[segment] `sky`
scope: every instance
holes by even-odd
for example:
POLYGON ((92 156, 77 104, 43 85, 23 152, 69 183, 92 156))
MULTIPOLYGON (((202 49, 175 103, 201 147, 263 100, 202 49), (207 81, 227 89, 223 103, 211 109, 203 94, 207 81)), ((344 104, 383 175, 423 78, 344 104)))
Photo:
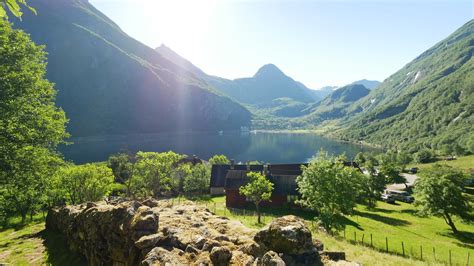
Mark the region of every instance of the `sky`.
POLYGON ((474 0, 351 0, 157 0, 89 0, 93 5, 113 20, 130 36, 153 48, 164 44, 209 74, 231 79, 253 76, 263 64, 274 63, 287 75, 314 89, 329 85, 340 86, 362 79, 383 80, 401 68, 421 53, 446 37, 474 17, 474 0))

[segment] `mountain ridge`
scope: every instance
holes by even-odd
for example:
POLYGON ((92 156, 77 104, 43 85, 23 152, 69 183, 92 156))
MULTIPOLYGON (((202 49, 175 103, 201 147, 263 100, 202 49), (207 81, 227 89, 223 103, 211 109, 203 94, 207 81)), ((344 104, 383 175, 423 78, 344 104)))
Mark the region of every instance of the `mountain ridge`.
POLYGON ((25 13, 21 21, 13 19, 14 27, 28 32, 37 44, 45 44, 48 55, 47 77, 57 85, 57 104, 64 109, 70 121, 67 129, 75 136, 82 136, 139 133, 155 133, 168 131, 217 130, 231 130, 250 125, 251 114, 242 106, 229 98, 215 93, 206 82, 198 78, 192 73, 168 60, 150 48, 127 35, 111 20, 86 1, 70 0, 44 0, 35 2, 30 5, 38 11, 38 15, 25 13))

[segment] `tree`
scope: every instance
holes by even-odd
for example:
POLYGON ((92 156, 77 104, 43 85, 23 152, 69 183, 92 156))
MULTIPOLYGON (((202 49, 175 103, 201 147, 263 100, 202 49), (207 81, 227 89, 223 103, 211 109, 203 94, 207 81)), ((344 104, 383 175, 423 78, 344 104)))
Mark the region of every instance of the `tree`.
POLYGON ((406 188, 407 186, 406 182, 407 182, 406 178, 400 174, 402 170, 398 168, 395 164, 391 163, 386 163, 382 165, 381 166, 378 174, 386 179, 386 183, 389 184, 405 184, 406 188))
POLYGON ((365 175, 362 175, 362 179, 360 181, 362 189, 358 199, 360 202, 370 208, 374 208, 381 195, 385 188, 387 183, 387 180, 384 175, 377 172, 374 165, 369 161, 364 165, 369 174, 365 175))
POLYGON ((26 7, 31 11, 36 14, 36 13, 35 9, 29 6, 26 2, 26 0, 0 0, 0 19, 5 18, 7 15, 5 8, 6 6, 10 12, 15 16, 21 18, 22 14, 20 5, 22 5, 26 7))
POLYGON ((243 194, 246 198, 254 203, 256 207, 258 219, 257 218, 258 223, 261 223, 260 214, 260 204, 262 201, 269 200, 271 197, 274 187, 273 183, 269 180, 262 174, 257 172, 250 172, 246 175, 249 179, 249 183, 244 186, 240 187, 239 191, 242 196, 243 194))
POLYGON ((209 190, 210 180, 210 169, 207 165, 201 164, 197 164, 190 168, 190 173, 184 177, 183 184, 183 188, 184 192, 193 193, 204 193, 209 190))
POLYGON ((303 174, 297 178, 298 189, 301 194, 302 198, 299 203, 317 212, 319 221, 324 228, 329 232, 342 229, 344 225, 341 220, 343 215, 352 213, 355 206, 357 197, 360 190, 360 183, 364 178, 362 173, 353 167, 345 167, 340 158, 329 157, 326 152, 321 152, 319 156, 312 160, 307 167, 303 167, 303 174))
POLYGON ((397 163, 402 167, 402 171, 405 170, 406 166, 412 161, 412 158, 410 154, 402 151, 397 154, 397 163))
POLYGON ((114 177, 116 183, 125 184, 127 196, 131 197, 131 181, 132 183, 134 165, 133 162, 134 158, 130 155, 126 153, 119 153, 110 156, 107 162, 107 166, 112 170, 114 177))
POLYGON ((223 165, 230 164, 230 162, 228 158, 224 155, 215 155, 209 159, 209 163, 212 165, 223 165))
POLYGON ((423 171, 415 183, 415 205, 419 208, 418 213, 422 215, 431 215, 443 217, 445 221, 456 235, 458 231, 453 221, 452 217, 457 216, 464 220, 471 220, 470 213, 473 208, 467 196, 463 192, 463 188, 464 184, 463 180, 465 174, 446 165, 436 165, 423 171))
POLYGON ((356 154, 354 161, 360 165, 363 165, 366 161, 366 160, 365 156, 363 152, 360 152, 356 154))
POLYGON ((47 189, 48 180, 53 174, 57 167, 57 163, 60 159, 55 149, 68 135, 65 130, 66 118, 64 112, 54 105, 56 93, 51 83, 45 79, 46 69, 46 57, 42 46, 36 46, 24 32, 17 30, 13 30, 7 21, 0 19, 0 152, 0 185, 5 193, 1 202, 5 203, 7 199, 15 204, 1 204, 0 213, 20 213, 24 221, 27 213, 31 213, 38 209, 44 203, 45 199, 42 193, 47 189))
POLYGON ((433 157, 433 154, 431 150, 427 149, 423 149, 414 154, 414 160, 418 163, 427 163, 431 161, 433 157))
POLYGON ((67 166, 61 169, 60 174, 60 188, 63 194, 67 199, 68 202, 72 204, 77 204, 90 201, 97 201, 108 195, 114 180, 113 174, 110 168, 103 164, 97 164, 71 165, 67 166))
POLYGON ((159 153, 153 152, 138 152, 136 155, 136 161, 134 171, 134 175, 132 183, 132 187, 138 192, 139 192, 144 196, 152 196, 157 197, 164 192, 172 191, 174 180, 174 171, 177 166, 179 160, 181 160, 184 156, 170 151, 168 152, 159 153))

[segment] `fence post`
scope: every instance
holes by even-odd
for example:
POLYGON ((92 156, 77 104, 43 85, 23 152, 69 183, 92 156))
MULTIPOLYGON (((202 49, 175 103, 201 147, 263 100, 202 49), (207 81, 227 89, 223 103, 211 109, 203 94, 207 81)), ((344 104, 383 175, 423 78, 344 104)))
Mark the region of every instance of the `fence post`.
POLYGON ((421 244, 420 246, 420 252, 421 260, 423 260, 423 249, 421 244))
POLYGON ((386 253, 388 253, 388 239, 386 236, 386 253))
POLYGON ((364 240, 365 234, 363 234, 362 237, 362 245, 364 245, 364 240))
POLYGON ((465 265, 469 266, 470 258, 470 252, 468 252, 467 260, 467 264, 465 265))
POLYGON ((402 252, 404 258, 405 256, 405 251, 404 246, 404 242, 403 241, 401 242, 402 246, 402 252))
POLYGON ((451 250, 449 250, 449 264, 452 265, 451 254, 451 250))
POLYGON ((370 235, 370 246, 373 247, 373 243, 372 232, 370 235))
POLYGON ((435 247, 433 247, 433 253, 434 261, 436 261, 435 247))
POLYGON ((344 239, 346 239, 346 229, 344 227, 344 239))
POLYGON ((354 242, 357 243, 356 238, 356 231, 354 231, 354 242))
POLYGON ((215 201, 214 204, 214 213, 217 213, 217 209, 215 201))

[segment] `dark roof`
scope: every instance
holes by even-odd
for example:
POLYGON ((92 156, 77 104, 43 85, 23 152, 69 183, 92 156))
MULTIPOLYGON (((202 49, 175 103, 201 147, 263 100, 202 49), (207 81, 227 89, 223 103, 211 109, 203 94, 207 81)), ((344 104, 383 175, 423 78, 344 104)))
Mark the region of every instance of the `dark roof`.
MULTIPOLYGON (((274 164, 268 165, 267 177, 274 185, 274 189, 273 194, 278 195, 298 195, 296 177, 302 174, 301 166, 308 166, 307 162, 305 164, 274 164)), ((237 189, 248 182, 247 173, 250 171, 263 172, 265 166, 261 165, 249 165, 250 170, 247 169, 247 165, 235 165, 232 170, 230 165, 213 165, 211 175, 211 187, 223 187, 227 189, 237 189)), ((358 164, 354 162, 344 162, 344 166, 351 166, 360 170, 358 164)))
POLYGON ((302 174, 301 166, 306 166, 309 164, 271 164, 273 165, 269 165, 269 172, 273 175, 295 175, 297 176, 302 174))
MULTIPOLYGON (((213 165, 212 168, 211 173, 211 177, 210 186, 213 187, 224 187, 225 185, 225 181, 227 173, 231 168, 231 165, 213 165)), ((251 171, 263 171, 264 166, 262 165, 250 165, 249 167, 251 171)), ((247 165, 243 165, 239 164, 237 165, 233 165, 233 170, 236 170, 247 171, 247 165)))

